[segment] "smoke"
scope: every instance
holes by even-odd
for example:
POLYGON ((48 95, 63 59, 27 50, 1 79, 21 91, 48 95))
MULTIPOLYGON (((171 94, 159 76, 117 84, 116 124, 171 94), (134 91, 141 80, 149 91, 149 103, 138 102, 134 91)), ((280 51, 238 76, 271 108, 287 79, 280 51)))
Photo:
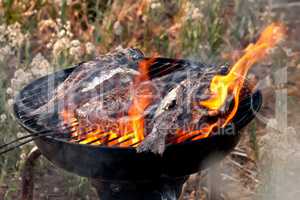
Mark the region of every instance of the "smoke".
POLYGON ((260 192, 260 199, 267 200, 282 200, 280 199, 292 200, 297 199, 297 195, 299 195, 300 173, 300 145, 298 140, 299 138, 297 134, 296 129, 292 127, 285 128, 281 121, 275 120, 277 119, 273 119, 268 122, 267 135, 262 139, 264 150, 261 159, 261 170, 262 178, 261 183, 259 188, 260 192))
MULTIPOLYGON (((297 120, 297 115, 295 107, 288 111, 289 104, 288 99, 287 89, 282 88, 275 91, 275 118, 268 120, 265 136, 261 139, 261 151, 260 164, 261 182, 258 188, 259 191, 257 199, 268 200, 279 200, 283 199, 290 200, 298 199, 297 197, 300 193, 299 189, 300 181, 300 149, 299 136, 295 127, 294 127, 297 120), (290 118, 294 118, 291 121, 290 118)), ((282 68, 275 73, 275 85, 281 85, 287 83, 287 68, 282 68)))

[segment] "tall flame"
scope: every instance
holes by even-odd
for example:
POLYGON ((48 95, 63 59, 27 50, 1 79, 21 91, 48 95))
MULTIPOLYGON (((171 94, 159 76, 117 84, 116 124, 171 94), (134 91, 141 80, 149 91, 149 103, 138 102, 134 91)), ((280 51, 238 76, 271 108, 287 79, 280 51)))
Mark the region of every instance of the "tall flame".
MULTIPOLYGON (((261 34, 258 40, 255 44, 251 43, 245 50, 244 54, 234 65, 231 70, 228 74, 224 76, 220 75, 215 76, 211 81, 210 90, 212 94, 211 98, 204 101, 200 102, 201 105, 208 108, 212 110, 216 110, 221 108, 224 104, 228 94, 232 94, 234 97, 236 102, 238 102, 239 94, 244 82, 244 80, 250 67, 257 62, 262 59, 267 55, 269 49, 273 48, 281 40, 282 40, 285 34, 285 27, 281 24, 277 23, 273 23, 266 28, 261 34)), ((234 109, 232 113, 234 115, 238 105, 235 103, 234 109)), ((228 118, 229 120, 234 116, 228 118)))
POLYGON ((194 130, 185 132, 178 130, 176 134, 180 136, 176 139, 176 142, 182 142, 189 138, 193 136, 193 140, 197 140, 202 139, 208 137, 212 133, 214 128, 219 127, 225 127, 232 119, 235 115, 237 111, 239 103, 240 90, 243 86, 245 78, 251 66, 257 62, 265 57, 270 49, 274 47, 278 42, 284 38, 286 29, 282 24, 277 23, 273 23, 266 27, 261 34, 258 40, 255 44, 251 43, 244 51, 244 55, 235 63, 230 71, 227 75, 218 75, 214 76, 210 84, 210 91, 212 95, 209 99, 200 102, 200 106, 201 105, 211 110, 219 110, 224 104, 229 94, 234 97, 234 106, 232 110, 228 115, 225 120, 219 120, 199 130, 194 130))
POLYGON ((132 126, 134 135, 134 142, 138 142, 143 140, 144 138, 144 128, 145 126, 144 121, 144 117, 143 117, 145 109, 150 105, 152 97, 152 91, 151 87, 150 82, 145 82, 145 81, 149 80, 148 73, 149 68, 151 61, 152 63, 151 59, 149 60, 144 60, 139 63, 139 69, 140 73, 141 74, 136 77, 134 82, 135 94, 133 98, 133 102, 129 109, 128 114, 131 121, 132 126), (144 82, 145 84, 140 84, 144 82))

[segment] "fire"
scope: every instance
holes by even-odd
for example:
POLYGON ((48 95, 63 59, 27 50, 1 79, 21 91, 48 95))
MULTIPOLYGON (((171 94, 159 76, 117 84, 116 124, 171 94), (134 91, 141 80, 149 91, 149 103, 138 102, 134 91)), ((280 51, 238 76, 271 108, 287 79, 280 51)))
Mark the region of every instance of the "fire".
POLYGON ((218 121, 200 130, 189 131, 185 133, 179 131, 180 135, 175 142, 182 142, 190 137, 195 136, 192 140, 198 140, 209 136, 213 129, 217 127, 225 127, 232 119, 236 113, 238 108, 239 102, 240 91, 243 86, 245 78, 251 66, 266 57, 270 49, 275 47, 276 44, 284 38, 286 29, 282 24, 277 23, 273 23, 266 27, 261 34, 258 40, 255 44, 251 43, 244 51, 244 55, 235 63, 230 71, 227 75, 215 75, 210 84, 210 91, 212 95, 209 99, 200 102, 200 105, 205 107, 211 110, 217 110, 221 109, 227 99, 228 95, 232 95, 234 98, 234 106, 230 114, 226 117, 225 121, 218 120, 218 121))
POLYGON ((151 102, 152 94, 151 86, 147 83, 140 86, 141 82, 149 80, 148 73, 148 69, 150 65, 151 61, 151 58, 150 61, 148 61, 144 60, 139 63, 140 75, 136 77, 135 83, 135 88, 139 87, 140 91, 137 91, 136 94, 133 99, 133 103, 129 109, 128 113, 131 120, 131 122, 134 134, 134 141, 135 143, 143 140, 144 138, 144 119, 143 117, 145 109, 149 106, 151 102))
POLYGON ((273 48, 285 35, 285 29, 283 25, 279 24, 273 23, 264 30, 255 44, 251 44, 245 49, 245 53, 234 65, 229 73, 225 76, 218 75, 214 77, 211 83, 210 88, 211 93, 213 94, 211 98, 205 101, 200 102, 201 105, 206 107, 212 110, 216 110, 221 108, 224 104, 228 94, 232 94, 235 98, 235 102, 238 102, 239 92, 243 85, 245 78, 250 67, 257 62, 262 59, 267 55, 269 49, 273 48))
POLYGON ((70 124, 74 127, 72 137, 74 142, 78 142, 81 144, 90 144, 97 145, 104 144, 111 146, 115 145, 120 144, 120 146, 135 146, 144 139, 145 131, 144 113, 147 107, 151 104, 152 100, 152 88, 149 80, 148 73, 148 69, 154 59, 146 59, 139 62, 139 75, 136 76, 134 80, 133 87, 132 103, 128 110, 128 118, 118 120, 118 124, 117 131, 105 131, 96 125, 97 128, 84 127, 82 130, 78 125, 74 112, 66 108, 60 113, 62 120, 68 124, 70 124), (75 121, 75 124, 70 122, 75 121))
MULTIPOLYGON (((211 96, 206 100, 197 103, 204 107, 205 107, 209 110, 220 110, 230 95, 234 100, 234 104, 233 108, 225 119, 220 119, 198 130, 177 130, 177 136, 173 143, 180 143, 194 136, 192 140, 199 140, 207 137, 217 128, 226 126, 234 116, 238 108, 240 92, 243 86, 245 78, 251 66, 266 57, 269 50, 275 46, 285 35, 285 28, 282 24, 274 23, 265 28, 256 43, 251 43, 244 51, 244 55, 235 63, 230 71, 227 75, 217 75, 211 80, 210 87, 211 96)), ((74 125, 75 132, 73 134, 73 140, 82 144, 91 144, 96 145, 105 144, 109 146, 118 145, 123 147, 132 146, 136 146, 145 138, 145 125, 144 112, 149 107, 153 100, 154 93, 148 75, 149 68, 155 58, 140 61, 139 66, 139 75, 136 76, 134 80, 133 87, 135 92, 132 96, 131 105, 128 110, 128 118, 117 121, 118 124, 117 131, 104 131, 96 125, 93 129, 89 127, 81 129, 77 126, 76 129, 76 119, 71 111, 66 109, 61 112, 62 119, 69 124, 74 125)))

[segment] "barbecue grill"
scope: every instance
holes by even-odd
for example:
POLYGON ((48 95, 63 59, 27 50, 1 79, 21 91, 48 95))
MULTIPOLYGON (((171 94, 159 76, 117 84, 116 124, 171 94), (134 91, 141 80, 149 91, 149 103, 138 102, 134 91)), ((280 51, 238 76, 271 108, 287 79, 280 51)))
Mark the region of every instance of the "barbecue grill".
MULTIPOLYGON (((74 127, 63 124, 60 120, 58 114, 54 112, 49 121, 44 124, 38 123, 37 116, 28 116, 29 111, 34 110, 45 104, 50 98, 55 88, 67 78, 76 67, 74 67, 57 72, 33 81, 22 90, 16 99, 14 106, 14 111, 18 123, 30 133, 38 137, 34 141, 43 155, 54 164, 70 172, 83 176, 91 178, 93 183, 99 194, 100 199, 104 200, 117 199, 174 199, 178 198, 183 184, 189 175, 205 168, 211 164, 211 158, 216 158, 221 159, 233 149, 237 143, 240 137, 240 130, 244 127, 254 118, 255 112, 259 111, 262 101, 261 93, 257 91, 248 96, 243 98, 239 104, 238 110, 230 124, 208 137, 197 141, 188 140, 178 144, 173 144, 167 145, 166 149, 162 156, 149 152, 137 153, 136 149, 132 147, 110 147, 103 145, 98 146, 86 144, 81 144, 70 142, 70 135, 74 127)), ((162 76, 176 70, 180 70, 190 66, 191 61, 163 58, 159 58, 151 66, 150 77, 162 76)), ((205 68, 205 64, 197 63, 197 64, 205 68)))

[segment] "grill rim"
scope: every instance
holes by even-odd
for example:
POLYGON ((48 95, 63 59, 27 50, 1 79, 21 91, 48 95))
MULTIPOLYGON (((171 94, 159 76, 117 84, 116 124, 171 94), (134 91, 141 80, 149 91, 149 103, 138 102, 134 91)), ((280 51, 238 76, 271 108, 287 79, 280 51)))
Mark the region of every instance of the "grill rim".
MULTIPOLYGON (((80 64, 78 64, 71 67, 64 69, 56 71, 53 73, 43 76, 32 81, 23 88, 20 91, 16 97, 13 106, 13 113, 18 124, 27 131, 33 134, 38 133, 40 132, 35 129, 25 124, 22 120, 20 116, 18 111, 23 111, 19 109, 19 105, 16 100, 21 99, 20 97, 22 93, 23 92, 27 90, 38 82, 45 78, 50 76, 54 76, 60 73, 66 73, 68 77, 68 75, 80 64)), ((135 147, 131 147, 109 146, 99 145, 85 144, 75 143, 68 140, 56 137, 49 136, 45 136, 40 139, 44 138, 70 144, 72 145, 85 146, 89 148, 93 148, 98 149, 98 148, 109 149, 116 149, 129 150, 131 151, 136 149, 135 147)), ((253 119, 253 117, 249 117, 251 118, 241 126, 239 126, 234 122, 237 116, 237 114, 236 114, 233 119, 227 126, 222 128, 218 128, 218 131, 226 131, 227 127, 232 125, 237 128, 236 129, 235 134, 239 134, 239 130, 241 129, 253 119)), ((249 98, 253 99, 253 96, 255 95, 260 99, 256 99, 258 100, 258 105, 259 105, 256 110, 257 113, 260 110, 262 102, 262 96, 260 90, 255 90, 257 91, 250 93, 252 94, 248 96, 245 98, 249 98)), ((180 143, 174 144, 166 144, 166 148, 170 146, 175 146, 188 144, 192 143, 196 143, 202 140, 201 138, 200 140, 190 141, 185 141, 180 143)), ((179 59, 173 59, 180 62, 187 63, 196 63, 188 60, 179 59)), ((215 137, 214 132, 207 138, 210 138, 215 137)), ((202 64, 201 62, 201 67, 204 67, 209 65, 202 64)), ((172 59, 166 58, 160 58, 163 59, 171 60, 172 59)), ((64 81, 66 79, 62 79, 60 83, 64 81)), ((240 110, 238 109, 237 113, 240 110)), ((58 131, 54 131, 52 132, 56 132, 58 131)))

